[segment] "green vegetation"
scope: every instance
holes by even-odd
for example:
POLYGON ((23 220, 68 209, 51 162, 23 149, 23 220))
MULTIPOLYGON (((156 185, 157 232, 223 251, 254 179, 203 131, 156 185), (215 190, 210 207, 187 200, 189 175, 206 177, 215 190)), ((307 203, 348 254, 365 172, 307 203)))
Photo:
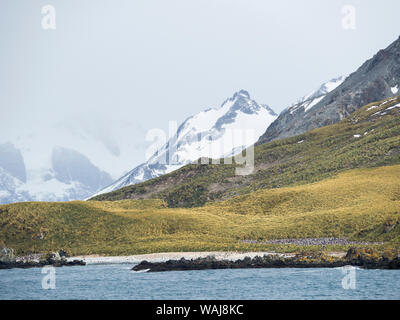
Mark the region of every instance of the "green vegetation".
MULTIPOLYGON (((292 245, 248 244, 242 240, 262 240, 282 238, 333 237, 347 237, 352 240, 373 241, 384 241, 388 244, 372 246, 382 251, 387 247, 396 247, 400 242, 400 165, 369 169, 359 169, 340 174, 336 177, 310 184, 267 190, 262 190, 198 208, 166 208, 166 203, 161 200, 145 200, 99 201, 56 203, 19 203, 0 206, 0 242, 7 246, 15 249, 17 254, 33 252, 45 252, 63 249, 72 255, 85 254, 123 255, 156 252, 191 251, 213 251, 226 250, 249 251, 268 250, 292 252, 304 250, 304 247, 292 245)), ((346 250, 349 246, 325 246, 324 250, 346 250)), ((315 246, 307 249, 311 251, 323 249, 315 246)))
POLYGON ((400 97, 392 101, 385 100, 367 105, 339 123, 314 130, 298 136, 290 138, 256 146, 255 151, 255 169, 253 174, 246 176, 235 176, 235 164, 206 165, 194 164, 188 165, 167 175, 132 186, 123 188, 114 192, 97 196, 93 200, 101 200, 142 199, 153 198, 163 199, 169 207, 197 207, 213 201, 218 201, 259 190, 306 184, 328 178, 350 169, 375 167, 400 164, 400 125, 399 108, 388 109, 384 115, 376 115, 377 112, 400 102, 400 97), (370 106, 378 106, 387 101, 385 105, 371 109, 370 106))

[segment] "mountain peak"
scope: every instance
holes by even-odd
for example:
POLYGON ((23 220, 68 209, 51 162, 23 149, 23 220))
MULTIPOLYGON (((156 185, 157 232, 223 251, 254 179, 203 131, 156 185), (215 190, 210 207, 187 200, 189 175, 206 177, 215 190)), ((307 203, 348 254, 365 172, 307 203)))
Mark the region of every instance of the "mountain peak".
POLYGON ((363 106, 374 101, 378 101, 398 94, 400 83, 400 37, 385 49, 381 50, 370 59, 365 62, 354 72, 345 78, 339 78, 334 81, 323 84, 320 89, 305 97, 307 100, 299 102, 284 110, 274 122, 270 126, 258 142, 259 144, 300 134, 310 130, 338 122, 363 106))
POLYGON ((228 98, 222 103, 221 107, 223 107, 229 105, 229 107, 233 106, 238 100, 242 100, 240 101, 246 100, 250 100, 250 95, 248 91, 242 89, 234 93, 232 97, 228 98))
POLYGON ((333 90, 337 87, 345 80, 347 76, 339 76, 341 77, 334 78, 324 83, 317 89, 313 91, 309 94, 300 99, 298 102, 299 103, 316 98, 321 97, 319 96, 325 95, 333 90))
POLYGON ((218 159, 237 154, 245 148, 255 143, 268 126, 278 117, 268 105, 260 105, 250 98, 250 94, 245 90, 240 90, 231 97, 225 100, 221 107, 208 109, 186 119, 178 128, 176 136, 168 141, 163 147, 156 151, 148 161, 138 166, 96 195, 113 191, 122 187, 138 183, 168 173, 196 160, 202 157, 218 159), (232 131, 246 132, 252 130, 255 137, 246 137, 244 142, 240 139, 232 139, 232 131))
POLYGON ((248 99, 250 99, 250 93, 249 95, 248 91, 242 89, 240 90, 234 94, 234 98, 235 97, 239 96, 244 97, 248 99))

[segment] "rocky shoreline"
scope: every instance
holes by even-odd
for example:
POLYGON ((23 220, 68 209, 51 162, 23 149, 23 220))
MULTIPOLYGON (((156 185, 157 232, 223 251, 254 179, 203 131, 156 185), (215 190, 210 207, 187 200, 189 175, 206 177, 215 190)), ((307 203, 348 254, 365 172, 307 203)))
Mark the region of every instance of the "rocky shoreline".
POLYGON ((195 270, 218 269, 260 268, 335 268, 350 265, 368 269, 400 269, 400 255, 396 252, 387 253, 380 256, 372 249, 362 249, 350 248, 345 257, 336 257, 330 256, 323 252, 313 253, 299 253, 292 257, 284 257, 280 255, 269 255, 259 256, 252 258, 248 257, 234 261, 228 260, 218 260, 211 256, 205 258, 201 258, 189 260, 183 258, 179 260, 171 260, 164 262, 153 262, 143 261, 131 269, 135 271, 161 272, 170 271, 182 271, 195 270))
POLYGON ((0 269, 4 269, 23 268, 25 269, 30 268, 34 268, 47 266, 52 265, 50 266, 56 267, 71 266, 86 265, 86 263, 81 260, 75 260, 71 261, 54 261, 56 262, 48 261, 38 261, 40 262, 32 261, 19 261, 8 263, 0 262, 0 269))
POLYGON ((14 257, 14 249, 5 248, 0 249, 0 269, 27 268, 31 268, 48 266, 50 265, 55 267, 85 265, 87 264, 81 260, 75 260, 69 261, 66 259, 67 255, 63 250, 56 252, 45 254, 39 254, 23 257, 14 257))
MULTIPOLYGON (((124 256, 112 256, 90 255, 85 255, 70 257, 66 259, 70 261, 75 260, 83 260, 88 265, 101 264, 99 265, 110 264, 127 264, 136 265, 143 261, 156 262, 165 262, 169 260, 178 260, 183 257, 188 260, 203 258, 210 256, 214 256, 218 260, 236 260, 243 259, 248 256, 248 257, 253 258, 257 256, 271 255, 278 254, 284 256, 292 256, 295 254, 289 253, 278 253, 266 251, 248 252, 226 251, 204 251, 200 252, 165 252, 124 256)), ((334 253, 344 256, 347 253, 334 253)))

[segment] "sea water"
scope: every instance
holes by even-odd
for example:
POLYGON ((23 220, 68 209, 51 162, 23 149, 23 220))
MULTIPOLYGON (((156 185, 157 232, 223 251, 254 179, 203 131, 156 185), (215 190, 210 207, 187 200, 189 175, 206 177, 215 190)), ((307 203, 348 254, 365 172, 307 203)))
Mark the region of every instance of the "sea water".
POLYGON ((50 273, 42 273, 42 268, 0 270, 0 299, 202 299, 361 299, 400 299, 400 270, 374 270, 354 269, 350 273, 340 268, 333 269, 325 268, 299 269, 295 268, 273 269, 237 269, 163 272, 159 273, 139 272, 130 271, 133 265, 125 264, 94 265, 54 268, 55 272, 52 286, 45 285, 50 273))

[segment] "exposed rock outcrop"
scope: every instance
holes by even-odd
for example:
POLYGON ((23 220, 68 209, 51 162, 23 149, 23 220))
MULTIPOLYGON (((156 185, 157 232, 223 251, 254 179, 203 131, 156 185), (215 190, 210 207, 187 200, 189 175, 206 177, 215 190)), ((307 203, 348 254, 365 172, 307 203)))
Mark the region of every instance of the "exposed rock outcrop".
POLYGON ((350 248, 344 258, 329 256, 325 252, 309 253, 299 253, 294 256, 287 257, 280 255, 265 255, 262 257, 258 256, 252 259, 248 257, 241 260, 232 261, 228 260, 218 260, 213 257, 200 258, 195 260, 188 260, 183 258, 179 260, 171 260, 164 262, 154 263, 143 261, 131 269, 134 271, 143 271, 154 272, 195 270, 218 269, 260 268, 332 268, 350 265, 371 269, 400 269, 400 259, 398 255, 391 258, 380 256, 372 249, 362 249, 350 248))
POLYGON ((70 266, 83 265, 87 264, 82 260, 78 260, 68 261, 66 258, 66 252, 63 250, 56 252, 45 254, 40 256, 39 260, 27 259, 19 259, 18 261, 14 255, 14 249, 3 248, 0 252, 0 269, 23 268, 44 267, 42 266, 50 265, 55 267, 70 266))

